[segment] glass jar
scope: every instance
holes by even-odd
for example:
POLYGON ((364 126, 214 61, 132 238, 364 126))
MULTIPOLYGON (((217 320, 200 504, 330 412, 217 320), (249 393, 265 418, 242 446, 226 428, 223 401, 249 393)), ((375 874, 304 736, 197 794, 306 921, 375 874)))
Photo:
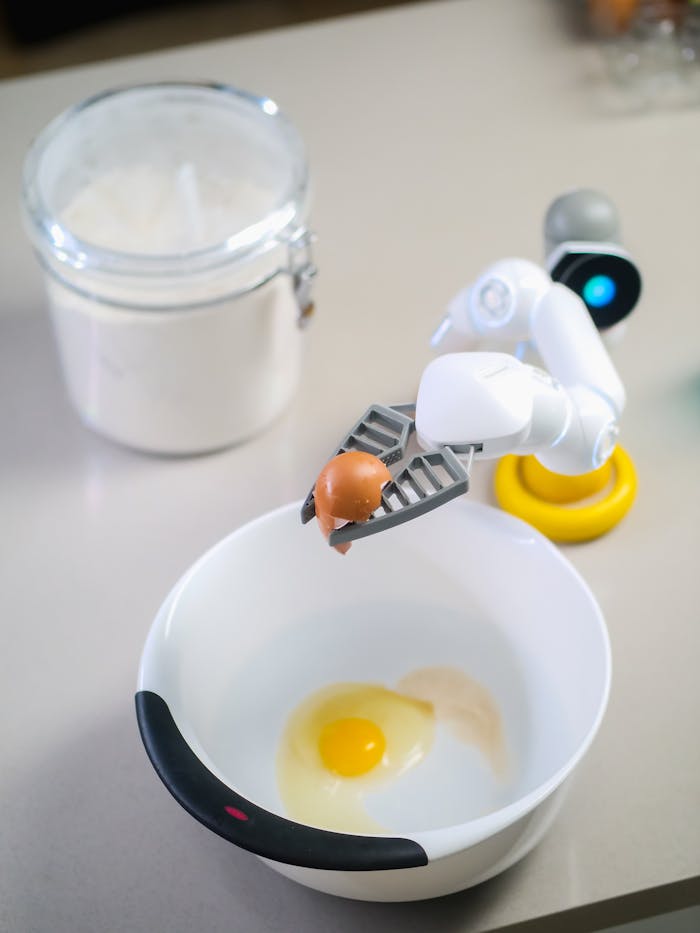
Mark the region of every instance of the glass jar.
POLYGON ((77 412, 95 430, 129 446, 158 453, 187 454, 219 449, 253 436, 267 426, 291 400, 300 378, 304 322, 311 308, 310 281, 315 271, 309 249, 307 164, 300 136, 273 101, 218 84, 163 83, 110 90, 75 106, 53 120, 34 142, 26 156, 23 179, 23 209, 26 228, 45 273, 50 311, 68 391, 77 412))

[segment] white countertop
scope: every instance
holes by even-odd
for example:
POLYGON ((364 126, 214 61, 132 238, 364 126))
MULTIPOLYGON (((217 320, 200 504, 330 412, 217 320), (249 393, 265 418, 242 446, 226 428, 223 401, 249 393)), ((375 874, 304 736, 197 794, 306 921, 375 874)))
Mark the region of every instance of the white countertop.
MULTIPOLYGON (((700 654, 697 479, 700 464, 699 117, 697 109, 619 117, 602 112, 589 76, 598 58, 594 46, 567 33, 563 6, 542 0, 475 0, 414 6, 1 83, 0 205, 5 234, 0 255, 0 671, 0 803, 0 930, 10 933, 285 931, 486 931, 513 924, 520 930, 583 930, 700 901, 700 654), (553 196, 578 183, 607 191, 620 207, 626 243, 644 272, 645 295, 614 358, 629 392, 621 439, 639 468, 639 500, 621 526, 599 541, 565 550, 598 596, 610 627, 614 666, 612 698, 604 723, 551 833, 529 857, 502 876, 463 895, 412 905, 375 905, 341 901, 294 885, 201 827, 173 802, 154 774, 139 740, 133 708, 136 669, 145 633, 168 588, 203 550, 250 517, 305 494, 327 452, 368 403, 410 400, 430 353, 427 340, 447 299, 489 261, 508 254, 540 259, 542 214, 553 196), (193 459, 155 459, 119 448, 83 429, 65 399, 37 266, 20 228, 17 204, 22 157, 32 136, 62 108, 108 86, 161 78, 204 78, 228 82, 277 98, 307 141, 314 183, 314 225, 318 233, 317 317, 309 332, 305 380, 292 408, 263 437, 229 452, 193 459)), ((491 466, 479 465, 470 495, 490 502, 491 466)))

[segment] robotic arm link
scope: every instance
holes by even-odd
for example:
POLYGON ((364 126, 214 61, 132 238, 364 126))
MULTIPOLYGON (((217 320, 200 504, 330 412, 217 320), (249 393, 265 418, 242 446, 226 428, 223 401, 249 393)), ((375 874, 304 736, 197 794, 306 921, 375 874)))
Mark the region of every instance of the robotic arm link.
MULTIPOLYGON (((549 471, 569 475, 585 474, 603 465, 613 453, 618 435, 618 421, 625 404, 625 390, 584 301, 574 290, 556 282, 536 263, 518 258, 501 260, 489 266, 476 281, 453 298, 432 342, 438 350, 457 335, 471 347, 487 338, 491 345, 528 342, 537 350, 546 369, 524 363, 508 352, 474 350, 438 355, 423 371, 415 405, 389 409, 373 405, 340 444, 335 453, 358 449, 374 454, 391 467, 392 481, 383 489, 380 508, 364 523, 351 522, 330 533, 329 544, 340 545, 420 515, 466 491, 472 459, 493 459, 509 454, 533 454, 549 471), (369 442, 383 436, 397 419, 405 419, 400 440, 369 442), (407 464, 403 462, 408 438, 414 431, 422 452, 407 464), (438 467, 448 476, 438 483, 438 467)), ((302 521, 308 521, 315 513, 313 489, 302 507, 302 521)))
POLYGON ((437 357, 423 372, 416 408, 416 427, 420 443, 431 446, 477 444, 476 457, 490 458, 509 453, 534 453, 547 469, 563 474, 581 474, 600 467, 613 452, 618 432, 618 421, 625 404, 625 390, 582 298, 565 286, 554 282, 538 265, 523 259, 504 259, 492 265, 469 287, 455 296, 432 342, 438 348, 451 329, 473 343, 487 335, 494 342, 530 341, 539 353, 547 371, 522 363, 507 353, 468 352, 437 357))

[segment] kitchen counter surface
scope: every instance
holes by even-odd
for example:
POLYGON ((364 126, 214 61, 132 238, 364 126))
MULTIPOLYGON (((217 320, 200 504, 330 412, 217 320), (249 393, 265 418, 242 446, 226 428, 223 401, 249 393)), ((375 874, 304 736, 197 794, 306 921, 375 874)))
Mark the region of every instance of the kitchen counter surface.
MULTIPOLYGON (((700 626, 698 622, 698 495, 700 384, 698 289, 700 120, 696 109, 615 115, 602 105, 598 49, 569 30, 563 5, 540 0, 475 0, 417 5, 0 83, 0 206, 5 232, 0 259, 0 697, 2 832, 0 836, 0 930, 12 933, 112 933, 116 931, 366 931, 580 931, 700 902, 700 626), (369 402, 409 401, 430 355, 428 339, 448 298, 492 260, 510 254, 542 259, 542 214, 553 197, 576 184, 607 190, 621 210, 625 242, 644 272, 645 294, 613 356, 629 393, 621 439, 639 468, 639 499, 625 521, 604 539, 565 550, 598 597, 610 628, 614 667, 612 697, 602 729, 581 766, 558 821, 533 853, 505 874, 473 890, 436 901, 402 906, 341 901, 297 886, 196 824, 165 792, 144 755, 132 710, 136 671, 145 634, 162 599, 191 561, 233 528, 284 502, 303 497, 328 451, 369 402), (215 79, 274 97, 297 124, 308 146, 314 185, 313 223, 318 235, 317 315, 309 333, 303 384, 288 412, 260 437, 221 454, 189 459, 156 459, 115 446, 80 425, 64 394, 39 272, 18 221, 21 161, 31 138, 62 108, 109 86, 166 78, 215 79)), ((475 467, 472 496, 492 502, 490 464, 475 467)))

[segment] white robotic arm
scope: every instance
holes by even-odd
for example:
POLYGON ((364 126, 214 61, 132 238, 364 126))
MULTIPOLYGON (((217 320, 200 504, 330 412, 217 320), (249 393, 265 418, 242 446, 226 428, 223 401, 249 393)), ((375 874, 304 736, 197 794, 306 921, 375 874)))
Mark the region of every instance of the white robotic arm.
POLYGON ((554 283, 543 269, 531 261, 515 258, 509 258, 495 262, 484 271, 475 282, 458 292, 449 303, 443 320, 431 338, 433 348, 440 350, 450 334, 459 337, 465 349, 472 349, 485 339, 505 344, 531 339, 530 316, 533 307, 542 294, 554 283))
MULTIPOLYGON (((453 330, 475 339, 490 335, 491 342, 528 340, 536 346, 547 370, 523 363, 511 354, 500 352, 447 353, 434 359, 423 372, 415 406, 372 406, 343 439, 335 454, 357 449, 374 454, 392 468, 392 481, 382 490, 381 506, 366 523, 348 523, 329 534, 329 544, 342 544, 416 517, 467 491, 472 458, 493 459, 509 453, 533 454, 552 472, 571 475, 587 473, 603 465, 613 452, 618 434, 618 421, 625 404, 625 391, 583 300, 568 287, 554 282, 543 269, 525 259, 508 259, 492 264, 476 282, 453 299, 437 337, 453 330), (422 452, 406 457, 409 437, 414 428, 422 452)), ((315 514, 313 489, 302 506, 302 521, 309 521, 315 514)))
POLYGON ((506 259, 491 265, 473 285, 456 295, 437 334, 437 344, 451 328, 475 340, 489 334, 494 342, 530 340, 539 352, 548 372, 520 362, 510 354, 471 352, 439 356, 426 369, 421 380, 416 408, 416 429, 422 446, 450 446, 454 451, 472 445, 476 457, 491 458, 508 453, 534 453, 547 468, 559 473, 581 474, 601 466, 613 452, 618 432, 618 421, 625 404, 625 390, 583 300, 567 287, 553 282, 541 268, 525 259, 506 259))

